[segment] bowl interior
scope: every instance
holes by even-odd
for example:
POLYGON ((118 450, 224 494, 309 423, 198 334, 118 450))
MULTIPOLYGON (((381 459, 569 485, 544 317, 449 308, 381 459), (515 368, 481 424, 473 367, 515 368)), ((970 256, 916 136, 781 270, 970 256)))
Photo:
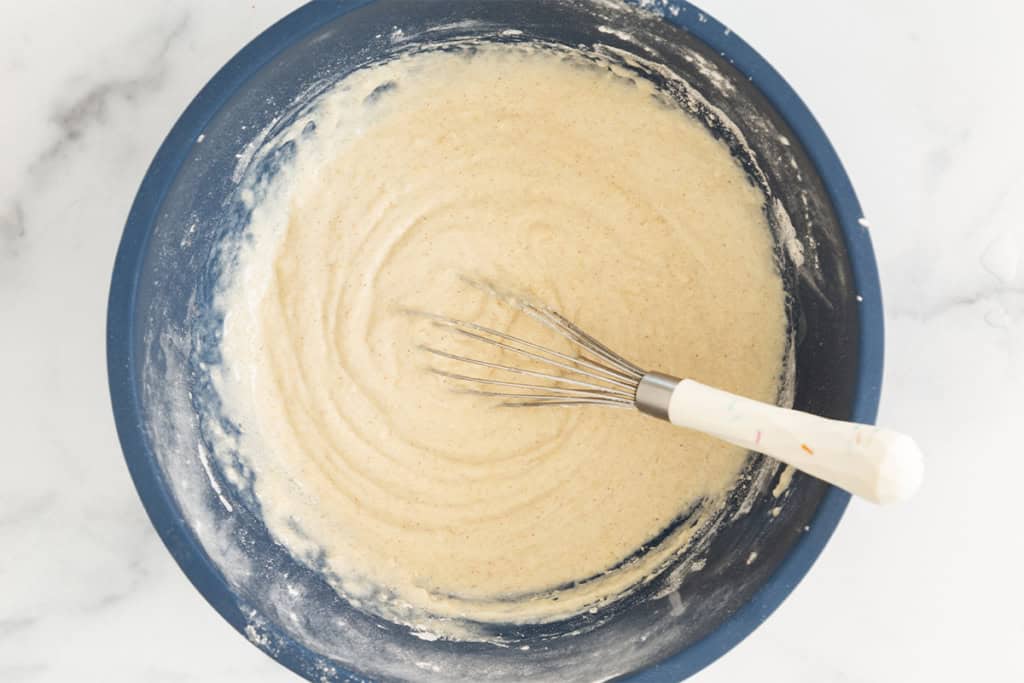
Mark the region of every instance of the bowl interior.
MULTIPOLYGON (((541 627, 503 627, 502 634, 513 646, 431 641, 353 609, 333 591, 315 569, 299 563, 269 537, 247 481, 226 479, 203 446, 210 430, 232 428, 218 421, 206 367, 217 362, 220 322, 210 304, 219 276, 215 254, 247 221, 247 211, 236 195, 239 165, 258 136, 284 126, 309 96, 352 70, 398 51, 470 36, 491 41, 541 41, 591 49, 598 44, 633 54, 667 69, 692 86, 684 89, 656 68, 642 75, 659 81, 727 143, 764 193, 784 264, 796 363, 795 407, 835 418, 874 418, 854 411, 861 383, 861 308, 876 301, 858 302, 849 241, 835 209, 835 187, 828 187, 805 131, 795 132, 762 88, 711 46, 708 31, 730 34, 688 5, 662 16, 606 3, 581 1, 378 0, 374 2, 315 3, 288 17, 244 50, 203 91, 169 137, 142 187, 127 227, 114 278, 109 325, 112 394, 121 438, 133 477, 157 529, 191 579, 224 616, 258 646, 309 679, 346 680, 350 673, 377 678, 460 680, 547 678, 565 681, 602 679, 649 669, 646 675, 676 680, 710 661, 752 629, 798 581, 838 520, 846 496, 798 472, 778 498, 772 481, 744 514, 735 515, 700 558, 687 557, 643 589, 604 612, 541 627), (776 594, 758 614, 735 617, 772 579, 776 594), (818 540, 800 551, 807 557, 778 584, 776 573, 811 534, 818 540), (773 201, 787 213, 804 252, 793 254, 773 201), (821 515, 824 500, 831 500, 828 516, 821 515)), ((281 149, 247 172, 272 175, 289 150, 281 149)), ((763 65, 739 40, 736 50, 763 65)))

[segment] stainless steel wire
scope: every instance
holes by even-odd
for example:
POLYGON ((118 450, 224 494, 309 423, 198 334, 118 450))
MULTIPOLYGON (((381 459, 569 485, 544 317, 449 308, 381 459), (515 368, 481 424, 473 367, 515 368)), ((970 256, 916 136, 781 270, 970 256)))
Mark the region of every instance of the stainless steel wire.
POLYGON ((483 290, 499 301, 518 310, 567 341, 576 353, 565 353, 487 326, 428 313, 412 312, 428 319, 435 325, 449 329, 460 336, 522 358, 543 369, 534 369, 480 358, 426 345, 419 347, 434 356, 470 366, 493 370, 492 376, 483 377, 432 367, 433 372, 464 385, 462 391, 501 400, 500 405, 514 407, 594 405, 629 408, 635 406, 637 386, 646 373, 552 309, 499 291, 489 284, 467 279, 467 283, 483 290), (513 381, 507 375, 532 378, 541 382, 513 381))

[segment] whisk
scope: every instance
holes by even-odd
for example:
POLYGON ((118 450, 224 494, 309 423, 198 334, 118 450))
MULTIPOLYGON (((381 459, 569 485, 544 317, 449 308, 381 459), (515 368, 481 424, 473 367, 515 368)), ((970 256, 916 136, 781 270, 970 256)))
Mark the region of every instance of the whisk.
POLYGON ((482 371, 489 376, 464 374, 434 367, 432 371, 459 383, 465 391, 492 399, 507 407, 602 406, 635 410, 685 428, 696 430, 755 452, 759 452, 875 503, 889 503, 907 499, 919 488, 923 474, 923 455, 911 437, 891 430, 832 419, 756 401, 689 380, 643 369, 616 353, 556 311, 544 305, 502 293, 489 286, 481 286, 493 296, 513 306, 569 342, 572 350, 569 354, 480 324, 424 313, 432 322, 476 343, 496 347, 533 368, 485 360, 429 346, 420 346, 426 352, 482 371))

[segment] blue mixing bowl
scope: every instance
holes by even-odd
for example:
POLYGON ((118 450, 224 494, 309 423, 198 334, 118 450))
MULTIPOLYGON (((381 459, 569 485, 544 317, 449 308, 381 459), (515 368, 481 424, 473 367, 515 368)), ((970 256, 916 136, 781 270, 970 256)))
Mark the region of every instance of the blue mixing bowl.
MULTIPOLYGON (((430 641, 355 609, 330 588, 315 566, 299 562, 270 538, 247 481, 224 477, 204 446, 211 430, 232 428, 217 419, 207 367, 218 362, 220 323, 210 302, 219 275, 216 254, 223 241, 244 228, 249 214, 237 197, 236 167, 258 132, 286 125, 294 117, 296 97, 402 48, 473 36, 494 41, 536 40, 573 46, 609 45, 659 63, 692 84, 694 91, 674 91, 735 153, 769 200, 786 210, 805 249, 805 267, 785 272, 796 357, 796 408, 870 424, 875 419, 882 372, 882 310, 875 261, 855 195, 831 145, 803 104, 777 73, 741 39, 695 7, 682 2, 646 2, 642 10, 599 0, 327 0, 308 4, 277 23, 238 53, 200 92, 170 132, 144 178, 128 218, 116 260, 108 308, 108 368, 114 415, 128 467, 153 525, 188 578, 222 616, 253 643, 293 671, 312 680, 416 679, 459 680, 590 680, 621 676, 640 681, 679 681, 711 663, 758 626, 799 582, 832 534, 849 499, 846 493, 798 473, 779 499, 768 491, 716 536, 699 570, 675 587, 670 570, 643 589, 598 614, 535 627, 500 626, 509 648, 483 643, 430 641), (740 132, 720 125, 723 116, 733 120, 740 132)), ((281 148, 249 172, 273 174, 290 150, 281 148)))

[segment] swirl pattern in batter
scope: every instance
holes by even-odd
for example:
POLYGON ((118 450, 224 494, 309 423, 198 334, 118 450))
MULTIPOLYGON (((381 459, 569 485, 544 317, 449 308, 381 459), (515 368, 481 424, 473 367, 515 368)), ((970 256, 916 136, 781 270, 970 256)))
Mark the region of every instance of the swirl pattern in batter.
POLYGON ((296 556, 321 566, 349 601, 390 619, 416 624, 430 617, 485 622, 544 622, 591 610, 627 592, 682 551, 722 505, 746 461, 743 451, 628 411, 605 409, 497 409, 478 397, 455 394, 444 379, 428 372, 422 342, 457 349, 460 342, 405 309, 423 310, 474 321, 547 342, 542 330, 463 282, 466 274, 547 302, 636 363, 770 402, 778 393, 785 342, 784 294, 761 196, 722 143, 644 80, 591 59, 549 49, 492 45, 468 52, 424 52, 358 71, 341 82, 281 139, 295 144, 295 157, 273 183, 252 194, 253 218, 224 296, 223 370, 217 383, 227 411, 242 428, 245 458, 255 475, 255 491, 269 528, 296 556), (696 508, 688 524, 672 524, 696 508))

